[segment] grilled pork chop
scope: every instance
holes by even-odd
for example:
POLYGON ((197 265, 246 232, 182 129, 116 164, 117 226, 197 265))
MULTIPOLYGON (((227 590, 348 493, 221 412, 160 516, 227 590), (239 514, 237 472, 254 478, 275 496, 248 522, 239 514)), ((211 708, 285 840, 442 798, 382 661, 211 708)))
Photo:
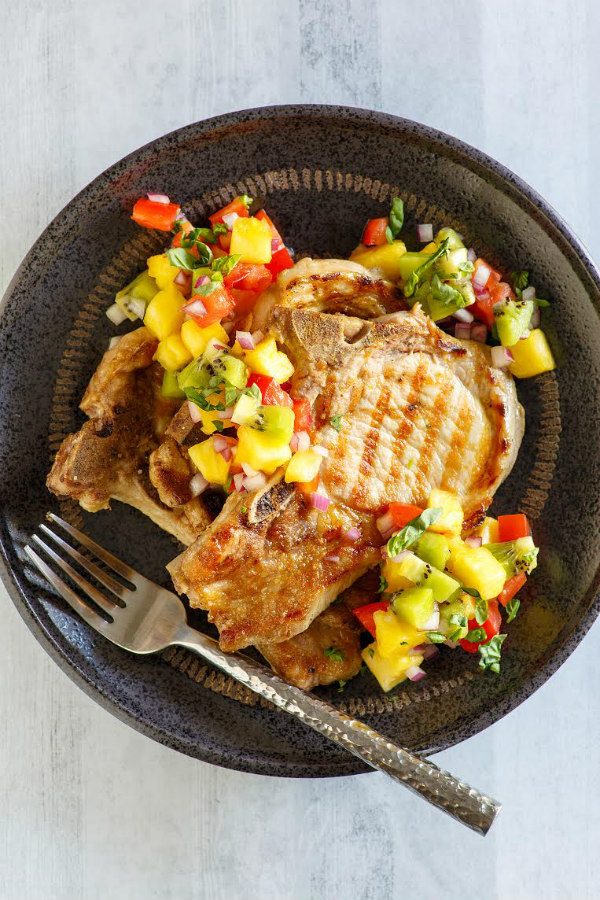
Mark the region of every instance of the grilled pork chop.
MULTIPOLYGON (((376 514, 391 500, 424 505, 433 487, 452 490, 461 498, 468 528, 482 518, 496 490, 513 465, 523 432, 523 414, 511 376, 491 366, 490 349, 477 343, 457 341, 443 332, 417 308, 368 320, 325 310, 331 296, 334 309, 351 307, 357 272, 346 273, 339 261, 307 262, 299 279, 289 269, 260 307, 254 324, 269 327, 295 364, 291 395, 309 399, 316 425, 315 441, 325 446, 330 454, 321 467, 321 482, 343 524, 359 515, 360 541, 348 551, 342 536, 348 524, 329 530, 325 541, 319 530, 319 517, 299 493, 258 522, 241 512, 248 501, 232 496, 210 528, 168 567, 178 591, 187 593, 193 605, 206 609, 219 630, 222 648, 232 650, 268 640, 276 644, 300 633, 330 602, 335 593, 361 575, 377 556, 378 537, 374 524, 376 514), (331 572, 331 556, 341 559, 331 572)), ((265 494, 277 487, 281 472, 275 474, 265 494)))
MULTIPOLYGON (((135 507, 187 546, 211 520, 200 500, 183 494, 179 478, 180 506, 172 502, 177 488, 172 459, 168 466, 155 465, 149 474, 149 460, 178 405, 163 398, 159 392, 163 374, 160 366, 152 361, 158 341, 143 327, 121 337, 115 347, 105 353, 86 390, 80 406, 90 418, 77 433, 67 436, 59 449, 47 481, 48 488, 57 495, 76 499, 84 509, 94 512, 109 507, 112 498, 135 507)), ((183 464, 188 465, 187 461, 179 459, 179 476, 183 464)))

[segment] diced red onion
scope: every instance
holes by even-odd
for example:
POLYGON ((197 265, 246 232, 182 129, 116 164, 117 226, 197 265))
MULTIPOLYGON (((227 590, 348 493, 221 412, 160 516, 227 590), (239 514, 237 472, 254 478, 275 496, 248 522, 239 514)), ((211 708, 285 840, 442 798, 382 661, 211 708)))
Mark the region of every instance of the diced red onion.
POLYGON ((224 421, 230 419, 233 413, 234 406, 230 406, 224 410, 216 412, 217 418, 224 421))
POLYGON ((474 263, 477 258, 477 254, 473 248, 469 248, 467 252, 467 259, 472 263, 474 263))
POLYGON ((159 203, 164 204, 169 204, 170 200, 168 196, 164 194, 152 193, 148 193, 147 197, 150 201, 159 203))
POLYGON ((359 528, 354 526, 343 533, 343 539, 351 543, 355 542, 361 538, 361 532, 359 528))
POLYGON ((231 460, 232 456, 232 451, 231 449, 228 445, 226 448, 220 451, 219 450, 220 454, 225 461, 228 462, 231 460))
POLYGON ((208 283, 210 280, 209 276, 205 275, 200 275, 202 276, 199 276, 194 285, 196 288, 208 283))
POLYGON ((120 325, 125 321, 127 317, 125 314, 115 302, 106 310, 106 315, 112 323, 116 326, 120 325))
POLYGON ((433 239, 433 228, 432 224, 417 224, 417 234, 418 240, 422 243, 430 243, 433 239))
POLYGON ((404 550, 402 551, 401 551, 393 557, 391 558, 394 563, 400 562, 401 560, 410 556, 412 551, 408 550, 404 550))
POLYGON ((305 451, 309 449, 310 445, 310 436, 306 431, 294 432, 293 438, 295 438, 296 448, 297 451, 305 451))
POLYGON ((240 217, 235 211, 231 213, 226 214, 222 217, 224 223, 227 227, 230 232, 233 227, 234 222, 240 217))
POLYGON ((191 301, 185 305, 184 310, 187 313, 193 316, 204 316, 208 313, 205 306, 200 299, 196 298, 191 301))
POLYGON ((187 284, 191 278, 191 273, 181 269, 177 275, 174 280, 174 283, 183 286, 187 284))
POLYGON ((313 451, 322 457, 325 458, 329 457, 329 450, 321 445, 315 444, 312 448, 313 451))
POLYGON ((394 521, 389 511, 380 516, 376 521, 376 525, 379 531, 382 535, 386 534, 394 528, 394 521))
POLYGON ((493 366, 499 368, 507 368, 513 360, 513 355, 509 349, 502 346, 496 346, 491 349, 491 361, 493 366))
POLYGON ((462 323, 466 323, 471 324, 474 320, 474 316, 468 309, 462 308, 455 311, 452 315, 455 319, 462 323))
POLYGON ((491 274, 491 269, 486 264, 480 264, 473 276, 472 282, 475 288, 483 289, 485 286, 491 274))
POLYGON ((208 482, 201 473, 196 473, 191 479, 189 485, 190 491, 193 497, 199 496, 208 486, 208 482))
POLYGON ((138 298, 132 298, 127 301, 127 306, 130 312, 135 315, 139 319, 143 319, 145 315, 146 311, 146 303, 142 300, 138 298))
POLYGON ((421 680, 425 677, 426 673, 418 666, 412 666, 408 668, 406 673, 408 678, 413 682, 417 682, 421 680))
POLYGON ((198 423, 202 421, 201 410, 193 401, 189 400, 187 401, 189 414, 191 419, 194 423, 198 423))
POLYGON ((438 653, 438 649, 435 645, 431 644, 426 644, 423 650, 423 656, 425 660, 433 657, 438 653))
POLYGON ((251 477, 251 478, 258 474, 258 471, 248 464, 249 463, 242 463, 242 468, 246 476, 251 477))
POLYGON ((523 340, 529 337, 531 332, 529 331, 531 330, 527 329, 521 334, 520 339, 523 340))
POLYGON ((213 447, 216 452, 222 452, 225 448, 229 447, 229 443, 227 439, 223 436, 216 433, 213 437, 213 447))
POLYGON ((477 536, 473 536, 465 538, 464 543, 468 546, 472 548, 476 548, 482 546, 482 538, 477 536))
POLYGON ((326 511, 330 504, 330 500, 323 495, 316 492, 314 492, 309 495, 309 501, 311 506, 316 509, 320 511, 326 511))
POLYGON ((267 479, 264 473, 258 472, 257 474, 251 477, 246 476, 245 480, 244 485, 247 491, 257 490, 264 486, 267 482, 267 479))
POLYGON ((253 337, 251 333, 246 331, 236 331, 236 340, 242 348, 246 350, 250 350, 254 349, 255 345, 253 337))
POLYGON ((536 290, 534 286, 528 286, 527 288, 523 289, 522 294, 522 299, 526 301, 533 300, 536 295, 536 290))
POLYGON ((255 345, 260 343, 263 340, 264 334, 260 329, 252 333, 252 338, 254 342, 255 345))
POLYGON ((489 291, 485 289, 481 291, 475 289, 476 299, 482 302, 488 302, 491 296, 489 291))
POLYGON ((478 342, 484 343, 487 339, 487 328, 485 324, 481 323, 478 323, 471 326, 471 339, 478 342))
POLYGON ((536 305, 532 314, 530 322, 530 329, 540 328, 539 327, 541 323, 541 317, 540 308, 536 305))
POLYGON ((293 433, 292 437, 290 440, 290 448, 294 454, 298 449, 298 437, 297 433, 293 433))
POLYGON ((423 631, 434 631, 438 628, 439 624, 440 617, 438 604, 434 602, 434 610, 431 616, 423 626, 418 630, 423 631))
POLYGON ((118 344, 120 340, 120 336, 115 336, 111 337, 108 344, 108 348, 109 350, 114 349, 114 347, 118 344))
POLYGON ((459 339, 464 340, 469 340, 471 337, 471 324, 460 323, 460 322, 456 324, 454 331, 454 336, 459 339))
POLYGON ((241 472, 235 474, 233 478, 234 485, 237 492, 241 492, 245 490, 245 484, 246 478, 245 473, 241 472))

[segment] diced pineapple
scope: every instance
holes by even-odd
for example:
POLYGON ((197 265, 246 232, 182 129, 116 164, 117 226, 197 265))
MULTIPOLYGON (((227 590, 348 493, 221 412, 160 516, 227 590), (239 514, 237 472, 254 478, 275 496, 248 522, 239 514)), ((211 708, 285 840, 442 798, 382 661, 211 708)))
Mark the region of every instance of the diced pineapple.
POLYGON ((286 354, 278 350, 274 336, 264 338, 253 350, 245 351, 245 361, 251 372, 272 377, 280 384, 288 380, 294 372, 294 368, 286 354))
POLYGON ((207 481, 212 484, 224 485, 227 479, 232 461, 226 461, 221 454, 214 449, 213 437, 209 437, 208 439, 190 447, 188 452, 193 463, 207 481))
POLYGON ((433 592, 429 587, 414 587, 401 591, 394 595, 392 606, 394 612, 401 620, 422 631, 427 628, 436 608, 433 592))
POLYGON ((442 508, 442 514, 433 524, 428 527, 428 530, 437 533, 444 533, 449 532, 455 534, 460 534, 463 522, 463 512, 459 501, 456 495, 452 493, 438 489, 433 489, 428 502, 428 508, 442 508))
POLYGON ((167 255, 164 253, 149 257, 147 261, 149 275, 154 278, 159 289, 163 290, 173 283, 180 270, 178 267, 171 265, 167 255))
POLYGON ((279 467, 286 464, 290 459, 292 454, 289 445, 289 437, 286 441, 279 435, 274 435, 266 431, 260 431, 247 425, 241 425, 238 429, 238 443, 235 456, 236 464, 246 463, 256 470, 271 474, 279 467))
POLYGON ((413 666, 419 666, 423 660, 423 655, 410 656, 406 654, 400 654, 387 658, 382 657, 377 648, 377 643, 373 642, 362 651, 362 657, 365 663, 378 682, 383 691, 387 692, 406 679, 408 670, 413 666))
POLYGON ((168 399, 182 399, 186 396, 179 387, 175 373, 165 370, 163 376, 163 380, 161 388, 161 395, 168 399))
POLYGON ((192 355, 184 344, 179 334, 175 333, 160 341, 156 351, 154 357, 168 372, 176 372, 185 366, 192 359, 192 355))
POLYGON ((265 264, 270 262, 272 258, 272 237, 270 228, 267 222, 253 217, 239 217, 234 221, 231 235, 230 254, 241 256, 242 262, 253 264, 265 264))
POLYGON ((252 395, 246 394, 242 394, 238 399, 234 407, 231 419, 232 422, 238 425, 246 424, 255 419, 257 411, 260 405, 260 400, 252 395))
POLYGON ((477 590, 483 599, 488 600, 497 597, 503 588, 506 577, 504 568, 485 547, 470 547, 463 543, 452 548, 451 554, 447 566, 450 572, 466 587, 477 590))
POLYGON ((400 276, 398 261, 406 252, 406 246, 401 240, 395 241, 371 248, 361 245, 354 250, 350 259, 370 269, 379 269, 387 279, 396 282, 400 276))
POLYGON ((207 435, 211 435, 217 431, 219 427, 215 423, 220 422, 224 428, 231 426, 231 420, 220 420, 216 411, 209 411, 198 408, 198 413, 200 417, 200 424, 202 432, 207 435))
POLYGON ((425 564, 411 553, 411 554, 396 562, 387 556, 381 568, 381 573, 387 584, 388 591, 397 591, 412 587, 422 574, 425 568, 425 564), (413 578, 409 577, 413 574, 413 578))
POLYGON ((180 330, 184 320, 184 315, 182 311, 183 297, 175 287, 171 285, 166 289, 160 290, 149 303, 144 319, 144 324, 157 339, 161 341, 180 330))
POLYGON ((374 617, 377 647, 380 655, 386 659, 399 653, 406 653, 410 649, 422 643, 424 638, 423 633, 418 631, 410 624, 400 619, 392 609, 375 611, 374 617))
POLYGON ((216 322, 205 328, 201 328, 194 320, 189 320, 184 322, 181 328, 181 339, 193 358, 195 359, 203 354, 208 344, 209 340, 213 339, 227 346, 229 339, 227 333, 220 324, 216 322))
POLYGON ((556 364, 544 332, 540 329, 533 329, 527 337, 520 340, 509 349, 513 356, 513 360, 510 364, 509 368, 512 374, 520 378, 531 377, 555 369, 556 364))
POLYGON ((434 242, 436 241, 432 241, 426 245, 419 251, 421 254, 425 254, 430 255, 434 253, 438 250, 438 245, 434 242))
POLYGON ((482 544, 495 543, 499 542, 499 528, 498 521, 491 517, 486 517, 482 523, 473 532, 473 537, 480 537, 482 544))
POLYGON ((306 450, 297 451, 292 457, 286 468, 285 479, 286 482, 310 482, 317 476, 323 459, 323 457, 310 448, 306 450))

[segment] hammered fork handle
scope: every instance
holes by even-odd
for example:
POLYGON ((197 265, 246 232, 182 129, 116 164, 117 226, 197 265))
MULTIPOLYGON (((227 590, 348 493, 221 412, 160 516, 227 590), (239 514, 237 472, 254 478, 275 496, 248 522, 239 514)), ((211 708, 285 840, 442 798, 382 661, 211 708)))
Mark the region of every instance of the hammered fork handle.
POLYGON ((371 767, 382 772, 419 795, 436 807, 481 835, 487 833, 501 807, 497 801, 479 792, 429 761, 395 745, 373 729, 341 712, 315 696, 285 682, 270 670, 242 654, 229 655, 220 650, 216 642, 188 626, 183 626, 173 642, 197 653, 207 661, 325 737, 343 747, 371 767))

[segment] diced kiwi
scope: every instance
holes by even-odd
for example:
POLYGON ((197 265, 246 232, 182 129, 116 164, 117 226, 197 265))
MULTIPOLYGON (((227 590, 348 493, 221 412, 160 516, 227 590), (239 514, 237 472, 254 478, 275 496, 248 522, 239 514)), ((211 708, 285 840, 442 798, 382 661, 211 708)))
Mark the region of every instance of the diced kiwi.
POLYGON ((418 541, 415 548, 415 552, 420 559, 438 569, 443 570, 450 555, 450 548, 447 538, 443 535, 430 532, 425 532, 418 541))
POLYGON ((166 398, 171 399, 180 399, 184 397, 184 393, 179 387, 176 373, 167 371, 165 369, 163 376, 163 380, 161 388, 161 395, 166 398))
POLYGON ((454 596, 460 589, 460 584, 446 573, 419 558, 412 552, 402 559, 399 565, 401 575, 417 587, 426 587, 432 590, 434 600, 439 603, 444 603, 454 596))
POLYGON ((406 282, 412 273, 420 266, 426 262, 431 258, 431 255, 417 252, 406 252, 398 259, 398 267, 402 282, 406 282))
POLYGON ((468 611, 460 598, 440 606, 440 622, 437 630, 444 634, 451 640, 456 642, 466 637, 469 629, 468 624, 469 615, 468 611))
POLYGON ((538 551, 531 537, 523 537, 511 542, 493 543, 485 545, 505 570, 508 578, 520 573, 528 574, 536 568, 538 551))
POLYGON ((258 431, 267 432, 274 436, 280 434, 282 437, 289 434, 288 441, 291 437, 293 432, 294 415, 293 410, 288 407, 270 406, 259 406, 254 417, 247 423, 250 427, 258 431))
POLYGON ((392 607, 398 617, 419 630, 423 629, 431 618, 435 609, 432 589, 415 587, 403 591, 394 595, 392 607))
POLYGON ((221 381, 225 381, 240 389, 246 386, 247 378, 247 368, 243 361, 229 354, 221 352, 207 359, 206 354, 201 358, 192 361, 179 373, 178 380, 179 387, 184 391, 188 388, 202 389, 208 387, 211 378, 217 378, 221 381))
POLYGON ((444 227, 438 231, 434 239, 436 244, 439 246, 446 238, 450 239, 448 244, 450 251, 464 247, 464 244, 459 234, 453 229, 449 227, 444 227))
POLYGON ((515 300, 507 299, 497 304, 494 308, 494 316, 498 337, 503 347, 510 347, 515 345, 524 334, 529 330, 534 307, 533 301, 527 301, 519 299, 515 300))

